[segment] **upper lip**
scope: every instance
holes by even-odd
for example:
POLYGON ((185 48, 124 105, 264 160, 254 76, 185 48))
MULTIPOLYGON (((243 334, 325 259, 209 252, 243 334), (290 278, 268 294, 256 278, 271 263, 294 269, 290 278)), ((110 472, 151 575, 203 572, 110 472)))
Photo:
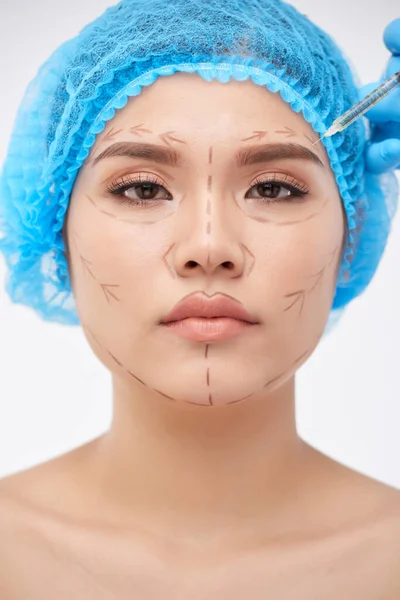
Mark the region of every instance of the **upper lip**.
POLYGON ((192 317, 208 318, 223 317, 231 318, 252 323, 258 323, 258 321, 249 314, 244 308, 239 301, 225 294, 216 294, 211 297, 207 296, 204 292, 196 292, 190 294, 177 303, 171 311, 166 316, 162 318, 161 323, 166 323, 192 317))

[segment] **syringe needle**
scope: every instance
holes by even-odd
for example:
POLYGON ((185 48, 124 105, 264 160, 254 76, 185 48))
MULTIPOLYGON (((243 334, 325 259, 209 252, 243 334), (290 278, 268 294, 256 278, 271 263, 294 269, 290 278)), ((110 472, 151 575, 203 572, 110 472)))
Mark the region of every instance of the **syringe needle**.
POLYGON ((335 120, 322 137, 312 144, 312 147, 323 139, 323 138, 331 136, 338 132, 341 132, 358 119, 366 112, 382 100, 397 87, 400 86, 400 71, 399 71, 386 80, 364 98, 356 103, 349 109, 335 120))

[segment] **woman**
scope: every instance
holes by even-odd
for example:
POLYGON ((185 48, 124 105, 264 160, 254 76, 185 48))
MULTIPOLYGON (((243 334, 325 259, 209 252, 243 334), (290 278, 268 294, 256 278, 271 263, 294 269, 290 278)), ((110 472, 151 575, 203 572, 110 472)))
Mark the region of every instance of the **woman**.
POLYGON ((45 319, 82 326, 93 352, 112 374, 114 413, 109 432, 63 456, 2 480, 0 587, 4 599, 91 598, 308 598, 399 598, 399 491, 362 475, 321 454, 298 436, 295 424, 295 373, 316 348, 329 322, 370 283, 385 245, 391 219, 387 206, 398 198, 393 176, 375 176, 367 166, 378 146, 366 155, 366 136, 361 122, 331 139, 315 143, 331 122, 358 98, 350 70, 331 39, 288 5, 278 2, 138 2, 125 0, 58 49, 31 84, 19 114, 2 177, 3 249, 10 272, 7 288, 12 300, 30 305, 45 319))

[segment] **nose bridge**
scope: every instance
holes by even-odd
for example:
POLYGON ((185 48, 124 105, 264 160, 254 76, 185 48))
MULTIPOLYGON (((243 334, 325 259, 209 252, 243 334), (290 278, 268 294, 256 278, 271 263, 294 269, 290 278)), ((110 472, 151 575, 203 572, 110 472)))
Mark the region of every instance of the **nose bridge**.
MULTIPOLYGON (((210 168, 197 176, 178 209, 178 216, 175 261, 175 269, 184 276, 197 272, 199 268, 204 272, 210 274, 221 267, 232 277, 239 277, 243 272, 245 259, 241 241, 241 229, 240 218, 229 196, 229 190, 218 182, 210 168), (193 272, 193 266, 198 267, 193 272)), ((212 157, 210 152, 210 161, 212 157)))
POLYGON ((233 242, 238 232, 236 220, 234 216, 234 208, 229 201, 228 191, 219 185, 213 173, 205 173, 190 194, 190 198, 186 197, 183 204, 180 217, 183 222, 181 228, 185 233, 186 238, 209 247, 216 248, 233 242))

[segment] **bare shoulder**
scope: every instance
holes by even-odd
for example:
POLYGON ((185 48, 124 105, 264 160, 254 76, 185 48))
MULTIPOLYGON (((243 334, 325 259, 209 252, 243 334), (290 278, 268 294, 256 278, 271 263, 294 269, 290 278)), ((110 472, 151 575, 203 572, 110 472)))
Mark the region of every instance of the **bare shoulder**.
MULTIPOLYGON (((347 591, 353 578, 357 579, 354 585, 381 590, 381 600, 397 600, 400 596, 400 490, 358 473, 329 460, 321 462, 322 470, 330 470, 325 493, 319 493, 317 507, 320 514, 321 529, 331 530, 325 541, 300 548, 294 559, 284 555, 282 564, 288 571, 288 580, 298 571, 299 581, 309 581, 306 593, 299 598, 312 597, 317 585, 325 586, 326 572, 332 573, 332 588, 336 585, 347 591), (322 574, 318 582, 318 570, 322 574), (305 563, 300 560, 303 555, 305 563)), ((26 591, 27 587, 39 585, 37 572, 43 573, 43 580, 56 587, 62 579, 68 587, 79 589, 82 580, 74 582, 65 550, 71 547, 77 548, 82 539, 81 532, 68 524, 74 522, 77 513, 76 490, 81 490, 78 465, 85 450, 80 449, 19 473, 0 479, 0 598, 19 598, 16 589, 26 591), (68 520, 62 521, 67 514, 68 520)), ((121 565, 125 555, 131 556, 135 548, 125 544, 113 544, 113 555, 120 553, 121 565)), ((91 533, 87 527, 81 527, 85 537, 84 543, 98 548, 96 532, 91 533)), ((271 572, 266 579, 261 574, 259 589, 268 589, 275 575, 271 572)), ((107 566, 110 560, 108 536, 100 560, 107 566)), ((265 564, 275 562, 267 549, 260 573, 265 571, 265 564)), ((123 575, 129 581, 132 576, 131 569, 123 575)), ((36 597, 45 598, 41 591, 36 597)), ((330 597, 324 593, 320 597, 330 597)))
POLYGON ((0 479, 0 531, 4 535, 0 535, 0 551, 8 532, 21 535, 30 529, 34 530, 41 520, 45 520, 46 515, 56 514, 58 510, 61 516, 64 507, 67 509, 72 494, 72 490, 79 489, 79 470, 78 466, 81 458, 84 454, 88 445, 85 445, 27 469, 7 476, 0 479))

